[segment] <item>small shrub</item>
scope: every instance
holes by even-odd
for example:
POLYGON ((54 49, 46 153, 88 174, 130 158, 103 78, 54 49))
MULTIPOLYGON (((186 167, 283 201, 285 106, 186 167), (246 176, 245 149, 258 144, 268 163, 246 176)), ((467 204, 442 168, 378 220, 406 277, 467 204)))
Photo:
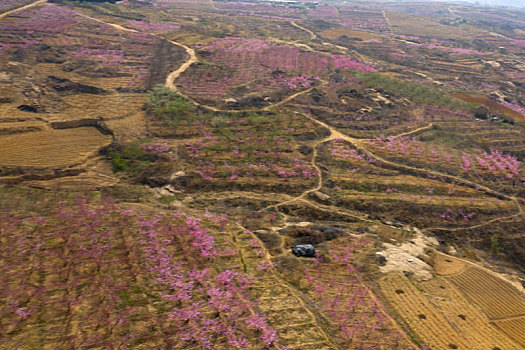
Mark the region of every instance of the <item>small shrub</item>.
POLYGON ((128 163, 125 158, 124 160, 119 152, 115 152, 112 157, 112 159, 113 171, 117 172, 120 171, 124 171, 128 169, 129 167, 128 163))
POLYGON ((156 119, 161 119, 173 127, 176 127, 182 121, 192 122, 196 119, 195 110, 196 112, 196 107, 175 92, 166 87, 159 86, 148 92, 146 106, 149 113, 156 119))

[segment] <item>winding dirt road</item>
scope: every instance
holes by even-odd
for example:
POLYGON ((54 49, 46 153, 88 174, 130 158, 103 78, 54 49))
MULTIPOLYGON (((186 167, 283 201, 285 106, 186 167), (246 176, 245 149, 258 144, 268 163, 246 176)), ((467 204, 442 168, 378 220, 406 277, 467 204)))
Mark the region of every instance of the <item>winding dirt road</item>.
POLYGON ((39 0, 37 1, 24 6, 8 11, 0 14, 0 19, 5 17, 13 13, 25 10, 38 5, 43 4, 47 2, 47 0, 39 0))
POLYGON ((298 24, 294 21, 290 21, 291 24, 296 27, 306 32, 310 35, 310 40, 313 40, 317 38, 317 35, 315 33, 308 29, 298 24))
POLYGON ((168 40, 170 43, 180 47, 186 50, 186 52, 189 56, 188 60, 181 65, 178 69, 170 73, 167 77, 165 82, 165 86, 175 91, 178 90, 174 84, 175 80, 183 73, 194 63, 198 62, 198 59, 196 55, 195 50, 181 43, 175 42, 177 41, 168 40))

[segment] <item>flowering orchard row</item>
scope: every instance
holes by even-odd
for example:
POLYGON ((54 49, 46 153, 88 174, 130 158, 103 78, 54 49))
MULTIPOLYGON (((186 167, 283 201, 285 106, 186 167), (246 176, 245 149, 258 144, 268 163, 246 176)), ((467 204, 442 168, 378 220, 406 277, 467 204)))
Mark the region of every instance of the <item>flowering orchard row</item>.
POLYGON ((72 10, 66 7, 62 6, 47 5, 45 6, 27 10, 17 13, 17 17, 21 15, 21 18, 17 18, 13 20, 3 20, 0 24, 0 34, 2 41, 0 44, 0 53, 4 53, 10 50, 19 49, 26 49, 43 42, 45 38, 59 34, 81 23, 81 18, 72 10))
MULTIPOLYGON (((0 53, 12 52, 16 49, 29 49, 37 45, 44 44, 61 49, 54 51, 59 55, 68 60, 76 59, 99 64, 103 67, 110 68, 115 76, 134 76, 128 81, 128 86, 137 87, 143 87, 149 73, 149 64, 151 48, 159 39, 146 33, 122 33, 108 26, 82 17, 70 7, 48 4, 38 7, 19 12, 16 17, 2 22, 0 26, 0 36, 3 40, 0 44, 0 53)), ((166 26, 158 23, 135 21, 135 26, 156 31, 178 28, 178 26, 166 26)), ((88 67, 89 63, 83 66, 88 67)))
POLYGON ((255 278, 237 270, 233 245, 225 231, 229 221, 224 217, 207 213, 201 218, 183 214, 145 213, 123 210, 109 202, 90 207, 84 200, 79 200, 72 208, 62 206, 47 217, 30 218, 22 220, 12 216, 3 216, 0 225, 2 235, 0 277, 3 287, 0 291, 0 328, 3 335, 0 342, 4 348, 29 347, 66 345, 72 348, 85 346, 109 348, 136 346, 178 348, 193 345, 206 349, 214 349, 218 345, 241 349, 254 346, 276 347, 276 333, 269 325, 264 315, 253 311, 258 302, 251 300, 250 287, 255 278), (35 326, 42 327, 42 333, 33 333, 35 326), (215 244, 220 236, 223 246, 215 244))
MULTIPOLYGON (((439 176, 427 175, 423 177, 417 176, 412 176, 383 168, 382 162, 358 151, 342 140, 333 140, 322 149, 319 158, 324 162, 323 166, 332 168, 331 173, 324 178, 324 190, 329 195, 340 205, 361 211, 365 209, 379 213, 384 212, 403 221, 412 220, 413 215, 418 225, 430 225, 451 224, 460 225, 465 224, 473 220, 480 221, 484 219, 506 214, 514 209, 513 203, 505 200, 488 197, 476 189, 463 186, 459 181, 451 181, 439 176), (406 216, 408 211, 412 211, 412 215, 406 216), (380 202, 388 205, 376 204, 380 202), (423 216, 413 214, 418 213, 423 216)), ((467 178, 462 172, 459 176, 467 178)))
POLYGON ((323 314, 327 315, 330 326, 336 335, 338 342, 347 348, 360 349, 415 349, 407 339, 406 335, 398 330, 395 324, 387 314, 383 305, 370 290, 372 286, 362 278, 361 268, 356 261, 356 256, 373 242, 363 237, 344 236, 344 240, 340 240, 335 244, 330 244, 323 255, 317 255, 313 263, 308 266, 305 272, 305 286, 323 314))
POLYGON ((238 2, 223 2, 221 1, 214 4, 219 11, 242 16, 254 16, 273 19, 284 20, 297 20, 301 18, 301 14, 300 10, 281 6, 274 6, 269 4, 238 2))
MULTIPOLYGON (((227 178, 234 180, 240 177, 270 177, 311 179, 317 175, 317 171, 304 156, 295 150, 295 142, 289 135, 298 129, 290 124, 286 129, 278 130, 270 125, 265 125, 265 129, 260 125, 257 132, 244 130, 239 130, 234 134, 228 132, 224 134, 203 130, 203 136, 186 144, 185 155, 187 160, 195 167, 193 171, 206 180, 211 180, 215 178, 227 178)), ((292 123, 299 125, 298 121, 291 119, 292 123)))
POLYGON ((331 56, 316 52, 302 50, 294 46, 280 45, 270 42, 257 39, 247 39, 236 37, 227 37, 203 44, 196 45, 201 56, 208 64, 193 67, 177 81, 178 85, 191 96, 211 99, 231 97, 237 99, 241 96, 249 94, 253 96, 267 96, 280 91, 286 92, 312 86, 323 75, 334 69, 354 69, 366 72, 375 72, 377 69, 368 63, 357 61, 344 56, 335 55, 331 56))
POLYGON ((449 52, 456 55, 485 55, 485 53, 475 50, 463 48, 449 47, 441 45, 422 43, 408 42, 409 46, 426 48, 428 49, 437 50, 445 52, 449 52))
POLYGON ((27 1, 13 0, 0 0, 0 11, 2 12, 10 10, 20 6, 24 4, 24 3, 28 3, 31 1, 27 1))
POLYGON ((488 152, 479 149, 472 153, 454 151, 450 149, 422 142, 413 137, 377 137, 375 140, 369 141, 369 145, 391 156, 414 159, 418 159, 427 163, 441 164, 442 167, 452 168, 458 170, 465 174, 472 174, 502 179, 506 178, 510 179, 521 176, 522 164, 516 157, 507 154, 503 154, 497 150, 492 149, 488 152))

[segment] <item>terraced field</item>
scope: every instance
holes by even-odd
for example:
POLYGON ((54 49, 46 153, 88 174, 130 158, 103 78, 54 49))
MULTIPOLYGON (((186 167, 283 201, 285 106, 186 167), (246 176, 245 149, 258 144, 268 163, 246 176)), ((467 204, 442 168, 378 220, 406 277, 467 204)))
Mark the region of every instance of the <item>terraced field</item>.
MULTIPOLYGON (((431 349, 481 349, 485 348, 492 349, 496 348, 505 349, 520 349, 520 342, 511 334, 521 334, 519 329, 512 329, 517 333, 505 331, 479 311, 477 304, 472 305, 462 292, 455 284, 450 282, 450 277, 445 278, 441 277, 415 284, 401 274, 391 274, 380 280, 381 290, 395 311, 407 324, 417 337, 431 349)), ((484 288, 492 289, 493 284, 487 283, 484 288)))
POLYGON ((519 349, 525 347, 525 301, 521 292, 494 274, 470 262, 435 252, 440 249, 486 261, 492 259, 517 282, 523 258, 524 150, 522 71, 519 32, 496 28, 493 34, 469 16, 469 23, 455 22, 455 7, 421 7, 416 4, 333 4, 301 9, 263 4, 180 0, 153 1, 149 3, 46 5, 43 1, 0 17, 0 182, 0 236, 0 305, 0 347, 27 349, 95 348, 258 349, 519 349), (471 102, 488 104, 499 118, 476 119, 471 102), (314 244, 317 253, 312 257, 296 257, 289 251, 296 244, 314 244), (395 273, 382 275, 383 265, 395 273), (411 277, 419 265, 424 273, 411 277))
POLYGON ((457 275, 450 276, 446 277, 459 288, 458 289, 472 301, 472 303, 479 307, 490 320, 495 320, 503 318, 522 315, 525 311, 525 300, 522 294, 509 284, 502 281, 488 272, 475 267, 468 267, 465 271, 457 275))
POLYGON ((432 349, 471 349, 469 343, 465 340, 451 327, 440 313, 434 308, 423 294, 405 277, 399 274, 391 274, 381 279, 380 284, 382 290, 386 298, 393 308, 421 340, 425 344, 432 349))
POLYGON ((59 130, 45 130, 13 135, 0 136, 0 146, 2 151, 0 155, 0 166, 9 168, 18 167, 51 168, 63 168, 81 164, 89 157, 97 153, 100 148, 111 144, 111 136, 107 135, 103 135, 100 131, 93 127, 79 127, 79 128, 59 130))
POLYGON ((501 349, 520 349, 520 343, 513 342, 513 338, 508 335, 514 333, 501 332, 499 327, 494 327, 494 323, 489 321, 485 316, 476 306, 472 305, 466 297, 446 278, 439 277, 431 280, 418 283, 417 285, 445 319, 466 341, 470 348, 479 349, 486 348, 491 349, 497 347, 501 349))

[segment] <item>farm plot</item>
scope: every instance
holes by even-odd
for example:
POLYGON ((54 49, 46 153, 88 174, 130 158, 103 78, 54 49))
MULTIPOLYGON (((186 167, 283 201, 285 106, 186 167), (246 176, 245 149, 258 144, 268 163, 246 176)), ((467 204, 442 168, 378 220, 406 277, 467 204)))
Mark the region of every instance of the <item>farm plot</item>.
POLYGON ((318 349, 330 348, 332 344, 325 331, 319 324, 315 315, 295 290, 282 280, 275 271, 274 264, 264 258, 267 251, 262 243, 250 232, 245 231, 236 235, 236 241, 241 252, 243 264, 248 271, 254 273, 258 279, 254 287, 255 294, 260 302, 258 306, 267 316, 269 321, 275 329, 282 344, 292 349, 301 349, 307 346, 318 349))
MULTIPOLYGON (((249 190, 274 189, 279 192, 286 191, 296 192, 304 190, 315 183, 318 173, 311 163, 311 144, 323 134, 323 130, 313 125, 304 117, 282 113, 251 113, 244 116, 237 116, 229 114, 221 114, 213 117, 208 121, 181 122, 174 128, 161 121, 149 121, 149 128, 154 136, 176 138, 176 142, 168 142, 167 146, 177 151, 178 159, 184 162, 183 169, 193 180, 185 186, 185 190, 249 190)), ((167 167, 174 167, 170 162, 167 167)))
POLYGON ((462 273, 446 276, 446 279, 455 285, 462 294, 466 298, 483 312, 492 324, 502 332, 522 346, 525 346, 525 339, 522 334, 525 334, 525 299, 522 294, 509 283, 476 266, 468 266, 462 273))
POLYGON ((308 295, 319 307, 319 311, 325 316, 337 342, 347 348, 355 349, 370 348, 410 349, 412 345, 410 341, 387 314, 382 303, 378 300, 370 290, 360 271, 359 261, 368 250, 371 242, 364 238, 358 238, 346 235, 337 239, 324 243, 319 256, 305 267, 305 278, 300 284, 308 290, 308 295))
POLYGON ((346 4, 339 6, 339 12, 340 22, 343 26, 348 27, 353 29, 384 33, 390 32, 389 25, 380 8, 365 6, 347 5, 346 4))
POLYGON ((63 168, 81 163, 89 156, 94 154, 102 147, 108 145, 111 141, 111 136, 101 134, 95 127, 78 127, 80 128, 57 130, 44 130, 25 133, 17 135, 10 135, 0 136, 0 148, 2 151, 0 154, 0 166, 9 168, 18 167, 41 168, 63 168))
POLYGON ((454 275, 459 274, 466 270, 468 266, 466 262, 456 258, 442 254, 436 254, 434 261, 434 269, 436 273, 442 276, 454 275))
POLYGON ((227 2, 219 1, 214 4, 217 9, 222 12, 239 16, 255 16, 265 18, 280 20, 297 20, 302 18, 303 16, 300 10, 286 7, 284 6, 277 6, 269 4, 236 2, 227 2))
POLYGON ((321 88, 317 88, 313 92, 299 96, 292 102, 295 108, 301 107, 314 113, 317 119, 337 129, 344 134, 358 138, 371 138, 386 135, 397 135, 424 127, 429 125, 433 118, 433 113, 420 105, 407 104, 407 100, 400 97, 399 92, 396 92, 396 88, 386 89, 377 84, 367 89, 363 81, 350 71, 346 72, 338 71, 337 81, 331 80, 321 88))
POLYGON ((0 347, 30 349, 42 347, 53 349, 77 348, 88 345, 103 348, 127 347, 148 348, 189 348, 197 344, 203 347, 260 349, 278 345, 277 334, 257 307, 252 292, 254 277, 241 271, 235 244, 228 233, 236 229, 224 217, 208 213, 198 217, 185 213, 173 214, 161 213, 149 208, 139 212, 136 207, 122 208, 108 202, 88 204, 80 198, 74 206, 62 205, 48 213, 49 217, 28 218, 26 222, 5 214, 0 222, 2 233, 0 278, 5 288, 0 289, 0 347))
POLYGON ((332 29, 327 29, 318 34, 321 36, 330 39, 336 39, 342 37, 340 36, 345 36, 351 39, 358 39, 363 41, 374 40, 378 40, 384 38, 384 37, 376 34, 364 31, 355 30, 347 28, 336 28, 332 29))
POLYGON ((367 212, 372 212, 381 217, 385 216, 403 222, 408 220, 419 227, 466 226, 481 222, 499 215, 505 215, 515 210, 514 204, 510 201, 502 200, 484 195, 481 191, 463 186, 458 183, 449 183, 437 177, 413 176, 401 173, 388 167, 384 168, 381 163, 353 148, 342 140, 335 140, 324 144, 319 153, 318 162, 331 170, 324 174, 322 191, 330 197, 325 202, 346 208, 367 212))
POLYGON ((469 343, 457 332, 428 300, 425 295, 418 290, 410 281, 409 279, 400 274, 395 273, 387 275, 380 280, 379 284, 386 299, 395 311, 422 342, 431 349, 441 350, 446 349, 472 349, 469 343))
MULTIPOLYGON (((511 317, 520 316, 525 314, 525 299, 520 292, 507 282, 478 267, 473 266, 469 266, 465 271, 459 274, 445 277, 450 281, 462 292, 462 294, 481 310, 491 321, 511 317)), ((525 334, 525 329, 520 332, 525 334)))
POLYGON ((427 296, 429 300, 439 311, 446 321, 451 324, 473 349, 494 349, 494 348, 519 350, 517 349, 521 348, 503 333, 510 334, 507 332, 502 333, 496 328, 490 324, 488 319, 475 307, 458 291, 454 285, 445 278, 438 277, 431 280, 418 283, 417 286, 422 289, 427 296))
POLYGON ((520 317, 492 321, 494 325, 509 337, 515 340, 519 344, 523 347, 525 347, 525 316, 518 316, 520 317))
POLYGON ((465 93, 455 94, 456 97, 469 103, 478 104, 482 104, 488 108, 491 112, 496 113, 501 113, 510 117, 518 121, 525 121, 525 111, 520 112, 505 105, 499 103, 493 100, 486 96, 482 95, 468 94, 465 93))
POLYGON ((48 120, 66 120, 77 119, 74 117, 89 118, 101 118, 105 120, 109 120, 129 115, 139 111, 144 104, 145 100, 145 94, 127 93, 117 93, 108 95, 99 95, 77 94, 63 97, 63 100, 67 107, 59 112, 47 115, 48 120))
POLYGON ((97 87, 104 90, 99 93, 114 89, 127 90, 144 90, 150 73, 151 53, 161 39, 149 34, 148 29, 154 34, 167 25, 156 23, 136 21, 132 24, 147 32, 124 31, 93 20, 67 7, 49 4, 12 14, 1 21, 0 36, 3 42, 0 51, 4 53, 6 58, 34 66, 34 74, 42 79, 52 79, 50 88, 62 96, 74 93, 76 88, 88 93, 97 93, 94 89, 77 85, 82 84, 97 87), (78 84, 74 85, 59 79, 68 79, 78 84), (16 57, 12 56, 14 52, 19 52, 16 57))
POLYGON ((464 143, 460 141, 467 139, 469 144, 474 145, 479 148, 489 149, 495 149, 515 157, 520 155, 525 149, 525 130, 519 126, 484 120, 476 120, 467 116, 462 117, 450 115, 450 118, 445 119, 443 115, 435 119, 440 128, 442 133, 441 137, 436 137, 432 134, 428 135, 438 141, 445 137, 454 142, 452 144, 457 148, 468 145, 464 143))
POLYGON ((329 55, 311 51, 305 51, 294 46, 282 45, 257 39, 246 39, 238 37, 227 37, 209 43, 198 45, 198 53, 206 63, 189 68, 178 80, 177 85, 188 95, 210 104, 217 103, 216 99, 221 99, 235 106, 249 103, 251 107, 265 106, 270 102, 280 101, 284 96, 319 85, 322 76, 336 68, 347 68, 365 71, 375 71, 375 67, 363 62, 359 62, 343 56, 329 55))
POLYGON ((442 24, 430 17, 386 11, 386 16, 391 25, 390 27, 393 33, 421 37, 427 37, 437 39, 449 40, 460 39, 467 37, 475 37, 481 33, 483 33, 483 30, 477 28, 462 26, 464 27, 455 27, 442 24))

